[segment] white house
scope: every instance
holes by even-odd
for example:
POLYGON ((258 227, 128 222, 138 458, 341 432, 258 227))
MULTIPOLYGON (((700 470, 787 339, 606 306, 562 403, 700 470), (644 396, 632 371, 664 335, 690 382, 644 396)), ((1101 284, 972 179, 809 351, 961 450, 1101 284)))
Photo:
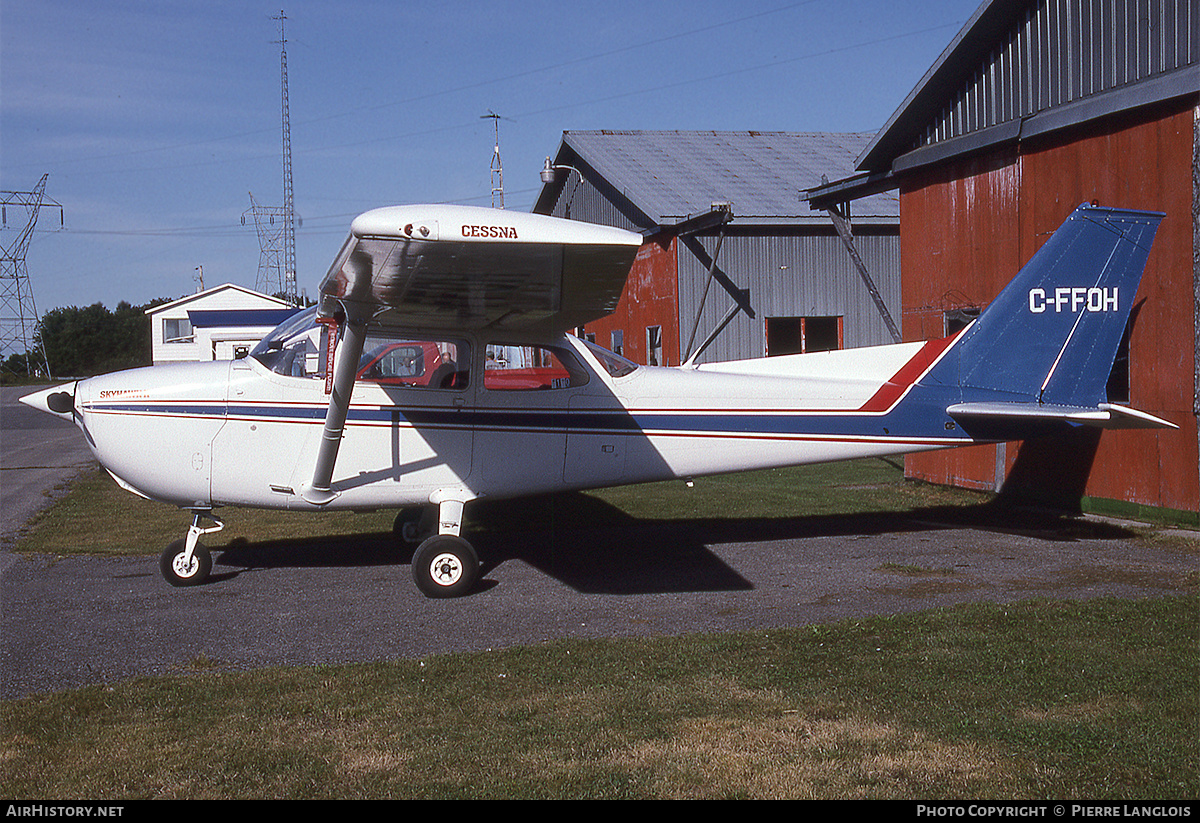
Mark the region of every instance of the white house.
POLYGON ((152 354, 154 364, 174 362, 234 359, 241 351, 251 348, 278 324, 298 310, 284 301, 234 284, 225 284, 146 310, 151 320, 152 354))

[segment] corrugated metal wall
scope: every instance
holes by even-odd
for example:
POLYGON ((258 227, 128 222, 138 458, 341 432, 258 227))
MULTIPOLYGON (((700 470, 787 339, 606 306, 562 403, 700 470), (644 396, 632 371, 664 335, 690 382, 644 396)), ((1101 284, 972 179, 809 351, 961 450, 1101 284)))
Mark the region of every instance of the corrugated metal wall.
POLYGON ((925 170, 906 181, 900 190, 904 241, 904 331, 906 339, 925 338, 943 310, 959 302, 987 303, 1080 202, 1165 211, 1137 297, 1129 347, 1129 404, 1176 423, 1180 429, 1085 433, 1073 440, 1047 438, 999 447, 982 446, 908 456, 905 470, 911 478, 985 489, 994 488, 1007 471, 1004 489, 1067 503, 1069 497, 1094 497, 1195 513, 1200 505, 1200 477, 1194 397, 1195 262, 1192 178, 1195 173, 1193 156, 1200 101, 1182 99, 1001 150, 989 156, 960 160, 925 170))
MULTIPOLYGON (((740 314, 713 343, 698 362, 715 362, 762 357, 766 351, 765 320, 769 317, 844 316, 843 341, 846 348, 891 343, 891 337, 844 245, 831 227, 807 233, 733 235, 725 237, 717 264, 739 288, 748 289, 756 318, 740 314)), ((862 233, 855 236, 855 244, 893 316, 899 317, 900 295, 900 247, 898 234, 862 233)), ((681 242, 679 246, 679 324, 682 346, 686 348, 708 276, 707 264, 681 242)), ((697 344, 718 325, 734 302, 720 286, 713 284, 705 301, 697 336, 697 344)), ((709 258, 716 248, 716 236, 696 237, 709 258)))
POLYGON ((1029 10, 985 58, 972 78, 947 102, 940 116, 930 123, 914 148, 969 133, 1195 64, 1200 47, 1200 2, 1196 0, 1045 0, 1029 10))
MULTIPOLYGON (((766 352, 765 322, 767 317, 843 316, 843 344, 845 348, 891 343, 891 337, 847 251, 830 222, 819 220, 802 229, 773 227, 754 233, 742 228, 725 238, 720 253, 719 266, 739 288, 749 288, 755 319, 741 313, 711 345, 697 362, 716 362, 763 357, 766 352)), ((708 265, 681 241, 675 244, 678 264, 678 308, 675 317, 648 317, 649 306, 663 303, 649 300, 648 284, 639 281, 637 306, 627 293, 615 317, 589 327, 599 331, 597 342, 606 346, 611 329, 625 327, 626 355, 642 363, 645 327, 655 321, 663 326, 667 363, 677 364, 684 360, 708 274, 708 265), (678 340, 667 330, 678 331, 678 340)), ((900 240, 898 230, 856 229, 855 244, 893 317, 900 317, 900 240)), ((552 211, 552 215, 640 231, 643 227, 617 206, 611 193, 604 193, 572 170, 552 211)), ((726 292, 714 282, 707 295, 695 342, 699 343, 719 324, 733 303, 726 292)), ((715 250, 716 235, 695 238, 709 258, 715 250)), ((674 284, 660 284, 659 291, 674 298, 674 284)), ((656 276, 663 276, 665 270, 659 264, 656 276)))

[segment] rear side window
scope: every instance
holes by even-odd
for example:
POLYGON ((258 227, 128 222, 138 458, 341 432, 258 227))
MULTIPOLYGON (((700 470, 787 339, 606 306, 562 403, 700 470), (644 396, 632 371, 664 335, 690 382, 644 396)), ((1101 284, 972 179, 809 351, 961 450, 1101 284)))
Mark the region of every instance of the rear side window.
POLYGON ((487 346, 485 358, 484 388, 495 391, 541 391, 568 388, 584 385, 588 382, 588 373, 571 352, 559 348, 495 343, 487 346))

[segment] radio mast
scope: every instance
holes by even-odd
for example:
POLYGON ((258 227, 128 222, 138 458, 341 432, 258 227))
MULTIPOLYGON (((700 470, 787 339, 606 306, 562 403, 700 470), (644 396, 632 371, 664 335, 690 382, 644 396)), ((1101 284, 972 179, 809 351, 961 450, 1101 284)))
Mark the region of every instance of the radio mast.
POLYGON ((242 213, 242 225, 246 224, 247 216, 251 217, 257 230, 260 248, 260 257, 255 289, 261 293, 281 296, 294 305, 298 304, 296 276, 297 270, 295 244, 296 215, 294 210, 286 40, 284 29, 285 16, 281 10, 279 16, 271 18, 280 22, 281 68, 281 102, 283 177, 283 206, 263 206, 250 194, 251 207, 242 213))
POLYGON ((291 149, 286 42, 284 27, 286 17, 281 9, 278 19, 280 24, 281 66, 281 99, 283 178, 283 263, 284 291, 289 301, 295 304, 297 293, 296 281, 295 216, 293 200, 292 157, 291 149))

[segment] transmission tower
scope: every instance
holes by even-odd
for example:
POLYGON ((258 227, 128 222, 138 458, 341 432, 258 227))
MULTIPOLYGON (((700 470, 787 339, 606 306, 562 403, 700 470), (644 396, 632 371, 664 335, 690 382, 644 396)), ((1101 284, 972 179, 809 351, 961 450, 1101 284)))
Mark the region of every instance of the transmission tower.
POLYGON ((50 378, 51 374, 43 343, 35 338, 39 319, 27 271, 26 254, 41 208, 47 206, 60 209, 60 227, 63 217, 61 204, 44 197, 44 189, 48 175, 44 175, 32 192, 0 192, 0 222, 7 229, 10 206, 20 207, 27 219, 25 224, 11 244, 4 245, 0 265, 0 353, 25 354, 25 372, 30 375, 40 374, 50 378))
POLYGON ((251 207, 242 213, 243 226, 250 215, 258 232, 260 251, 259 265, 255 289, 262 293, 282 296, 293 304, 298 304, 297 290, 295 238, 296 215, 294 209, 286 44, 284 29, 285 16, 281 10, 280 16, 271 18, 280 22, 281 72, 283 182, 283 206, 262 206, 250 192, 251 207))
POLYGON ((258 292, 271 295, 286 294, 290 297, 294 295, 294 278, 292 292, 288 292, 284 270, 284 231, 286 223, 286 208, 277 206, 264 206, 258 203, 251 191, 249 195, 251 205, 242 215, 242 225, 246 224, 248 215, 256 227, 260 248, 260 256, 255 288, 258 292))
POLYGON ((286 40, 284 28, 286 17, 281 9, 278 19, 280 24, 281 66, 281 105, 283 172, 283 265, 284 291, 288 300, 294 304, 297 302, 295 232, 296 223, 293 198, 292 155, 291 149, 286 40))
POLYGON ((492 207, 504 209, 503 173, 499 147, 498 124, 501 116, 489 110, 489 114, 481 116, 481 119, 492 119, 494 123, 495 133, 494 149, 491 164, 491 183, 492 207))

